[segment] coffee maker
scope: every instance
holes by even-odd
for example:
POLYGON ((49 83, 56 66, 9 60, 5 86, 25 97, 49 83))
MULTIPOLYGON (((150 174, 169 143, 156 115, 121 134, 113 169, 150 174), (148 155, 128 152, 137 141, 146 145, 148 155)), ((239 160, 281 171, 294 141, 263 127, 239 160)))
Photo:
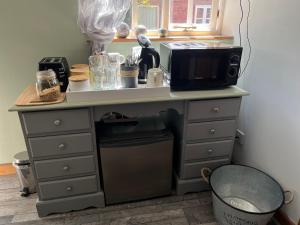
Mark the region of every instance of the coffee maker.
POLYGON ((152 68, 158 68, 160 64, 160 57, 158 52, 152 47, 151 46, 151 42, 148 37, 142 34, 138 35, 137 40, 140 46, 142 47, 139 59, 139 66, 138 83, 140 84, 144 84, 147 82, 147 78, 148 70, 152 68))

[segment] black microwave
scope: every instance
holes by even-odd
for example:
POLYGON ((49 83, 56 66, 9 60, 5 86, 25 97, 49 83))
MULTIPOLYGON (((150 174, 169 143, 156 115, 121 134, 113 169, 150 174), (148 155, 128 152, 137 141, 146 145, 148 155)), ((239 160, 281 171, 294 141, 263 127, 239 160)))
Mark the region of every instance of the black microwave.
POLYGON ((165 77, 172 90, 195 90, 221 88, 236 84, 239 76, 240 65, 242 53, 242 47, 227 45, 220 43, 183 42, 166 42, 160 44, 160 67, 165 73, 165 77))

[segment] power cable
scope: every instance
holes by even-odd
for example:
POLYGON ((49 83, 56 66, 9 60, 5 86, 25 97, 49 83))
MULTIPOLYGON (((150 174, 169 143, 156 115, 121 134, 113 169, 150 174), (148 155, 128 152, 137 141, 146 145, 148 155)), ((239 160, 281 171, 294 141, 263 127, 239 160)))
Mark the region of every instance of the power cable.
MULTIPOLYGON (((248 66, 251 58, 252 51, 252 47, 250 38, 249 33, 249 19, 251 11, 251 0, 247 0, 248 2, 248 11, 246 21, 246 36, 248 48, 249 48, 248 55, 246 62, 246 63, 243 69, 240 68, 240 73, 239 77, 241 77, 244 73, 248 66)), ((244 17, 244 11, 242 3, 242 0, 240 0, 241 17, 239 25, 239 36, 240 46, 242 46, 242 40, 241 29, 241 25, 243 21, 244 17)))

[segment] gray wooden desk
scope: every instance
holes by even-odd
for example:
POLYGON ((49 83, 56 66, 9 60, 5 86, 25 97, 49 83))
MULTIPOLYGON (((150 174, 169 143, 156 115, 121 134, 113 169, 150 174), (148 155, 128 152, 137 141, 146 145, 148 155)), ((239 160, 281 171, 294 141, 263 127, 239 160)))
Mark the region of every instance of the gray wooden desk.
POLYGON ((125 99, 120 100, 71 103, 65 102, 53 105, 24 107, 13 106, 8 111, 18 111, 29 155, 37 182, 38 198, 37 209, 40 216, 45 216, 51 213, 83 209, 89 207, 105 207, 105 201, 100 178, 95 130, 95 122, 100 120, 105 113, 118 112, 131 117, 160 114, 164 119, 167 125, 173 132, 175 136, 174 161, 174 178, 176 186, 176 193, 181 195, 185 193, 206 190, 208 187, 200 177, 200 171, 203 166, 213 168, 221 165, 230 163, 235 136, 236 124, 242 96, 249 95, 246 91, 234 86, 219 90, 196 91, 180 92, 172 92, 168 97, 154 98, 125 99))

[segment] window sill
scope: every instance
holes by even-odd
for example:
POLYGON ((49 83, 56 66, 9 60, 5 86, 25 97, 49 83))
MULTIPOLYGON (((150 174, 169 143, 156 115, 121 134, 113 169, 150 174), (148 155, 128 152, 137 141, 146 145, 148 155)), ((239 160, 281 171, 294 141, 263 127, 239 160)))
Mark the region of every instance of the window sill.
MULTIPOLYGON (((215 35, 208 35, 206 36, 169 36, 165 37, 153 36, 149 36, 150 40, 154 42, 169 41, 183 41, 202 40, 233 40, 233 36, 215 35)), ((133 36, 130 36, 126 38, 119 38, 115 37, 113 40, 113 42, 136 42, 137 38, 133 36)))

